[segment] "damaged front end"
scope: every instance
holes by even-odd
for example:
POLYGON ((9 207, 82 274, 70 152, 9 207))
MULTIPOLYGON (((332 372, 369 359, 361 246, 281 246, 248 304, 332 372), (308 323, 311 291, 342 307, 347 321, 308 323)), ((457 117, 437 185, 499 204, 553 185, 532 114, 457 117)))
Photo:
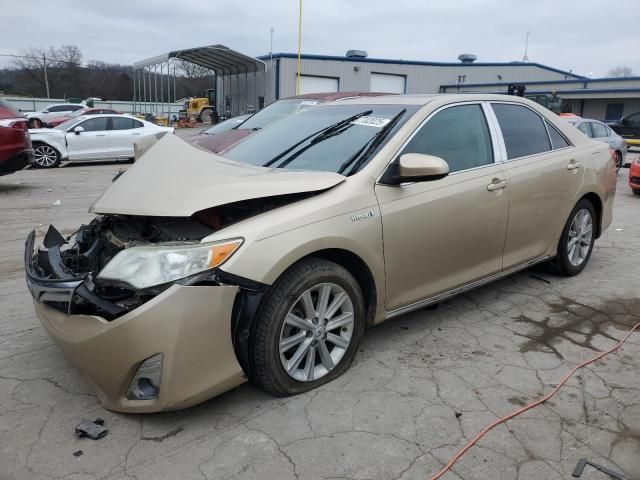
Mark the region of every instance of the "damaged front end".
POLYGON ((239 248, 243 240, 238 238, 212 242, 202 242, 206 237, 232 224, 313 195, 306 193, 277 196, 269 199, 251 199, 199 211, 188 217, 167 217, 120 215, 101 215, 65 239, 54 226, 50 226, 39 249, 34 251, 35 231, 27 237, 25 252, 25 267, 28 286, 35 300, 53 307, 66 314, 96 315, 110 321, 142 305, 176 283, 184 286, 249 283, 252 289, 255 283, 245 279, 231 279, 231 275, 217 268, 239 248))
MULTIPOLYGON (((68 314, 85 314, 96 315, 111 320, 139 306, 168 288, 174 282, 163 282, 156 285, 141 286, 127 279, 101 278, 100 272, 121 252, 132 247, 152 247, 161 245, 186 246, 198 246, 201 239, 216 231, 192 219, 141 217, 111 215, 96 217, 90 224, 84 225, 73 235, 66 239, 51 225, 43 239, 43 247, 34 252, 35 232, 31 232, 26 241, 25 264, 27 283, 35 299, 68 314)), ((137 265, 137 275, 144 275, 151 265, 137 265)), ((186 285, 197 281, 201 278, 183 278, 186 285)))

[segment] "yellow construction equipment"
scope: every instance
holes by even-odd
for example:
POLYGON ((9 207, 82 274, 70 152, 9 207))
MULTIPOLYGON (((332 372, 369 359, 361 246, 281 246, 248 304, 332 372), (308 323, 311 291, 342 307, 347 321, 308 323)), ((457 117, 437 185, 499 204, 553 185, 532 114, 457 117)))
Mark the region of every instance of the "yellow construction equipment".
POLYGON ((185 100, 183 109, 179 113, 180 117, 186 119, 187 121, 194 119, 199 122, 206 123, 217 123, 218 120, 218 116, 215 105, 215 89, 210 89, 203 92, 203 97, 190 97, 185 100))

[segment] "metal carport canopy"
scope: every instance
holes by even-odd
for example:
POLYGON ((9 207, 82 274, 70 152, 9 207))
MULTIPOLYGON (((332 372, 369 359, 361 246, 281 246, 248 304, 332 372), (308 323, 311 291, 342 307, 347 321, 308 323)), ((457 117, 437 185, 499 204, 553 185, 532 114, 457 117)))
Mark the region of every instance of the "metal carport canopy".
POLYGON ((209 46, 200 47, 183 50, 178 50, 137 62, 133 64, 134 69, 139 69, 163 63, 173 59, 180 59, 207 68, 216 72, 216 74, 224 76, 233 74, 265 72, 265 62, 245 55, 239 52, 230 49, 223 45, 211 45, 209 46))

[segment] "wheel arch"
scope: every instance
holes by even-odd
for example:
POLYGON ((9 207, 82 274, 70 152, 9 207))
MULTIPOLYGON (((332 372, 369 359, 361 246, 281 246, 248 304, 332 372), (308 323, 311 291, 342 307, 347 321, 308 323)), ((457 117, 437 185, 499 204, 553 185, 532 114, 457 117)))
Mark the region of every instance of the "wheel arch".
MULTIPOLYGON (((239 284, 240 288, 234 304, 231 322, 232 340, 236 357, 248 378, 253 378, 254 373, 249 360, 252 347, 250 343, 251 333, 255 325, 255 318, 261 307, 264 298, 270 286, 265 284, 244 278, 232 275, 224 283, 239 284)), ((366 312, 366 327, 374 324, 377 309, 378 291, 373 273, 364 260, 354 252, 343 248, 324 248, 318 250, 310 251, 290 262, 287 267, 282 269, 277 276, 276 280, 294 265, 308 258, 318 258, 331 261, 341 266, 354 276, 364 296, 366 312)))
POLYGON ((327 248, 312 252, 299 259, 298 261, 313 257, 320 258, 333 262, 341 266, 354 276, 359 285, 365 300, 367 326, 374 324, 378 297, 378 292, 373 274, 364 260, 352 251, 341 248, 327 248))
POLYGON ((596 219, 596 227, 595 238, 599 238, 602 232, 602 222, 603 208, 603 204, 602 200, 598 194, 594 192, 588 192, 578 199, 576 204, 583 200, 589 201, 593 206, 595 210, 597 218, 596 219))

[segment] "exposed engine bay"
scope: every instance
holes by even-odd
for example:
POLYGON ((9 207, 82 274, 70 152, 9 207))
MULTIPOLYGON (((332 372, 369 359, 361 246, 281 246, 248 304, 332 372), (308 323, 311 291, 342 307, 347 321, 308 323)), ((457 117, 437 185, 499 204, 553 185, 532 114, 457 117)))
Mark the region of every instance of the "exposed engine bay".
MULTIPOLYGON (((204 238, 225 227, 256 215, 293 202, 311 195, 307 193, 241 201, 200 211, 189 217, 153 217, 122 215, 100 215, 65 239, 52 225, 43 240, 44 249, 38 250, 29 261, 34 277, 54 281, 77 281, 79 284, 68 301, 43 300, 48 304, 66 313, 76 313, 98 315, 109 320, 113 319, 139 306, 168 288, 173 282, 140 289, 128 285, 100 279, 99 274, 116 255, 123 250, 131 247, 192 244, 197 245, 204 238)), ((201 282, 205 284, 217 283, 217 277, 210 271, 195 278, 180 279, 180 283, 191 285, 201 282)))

